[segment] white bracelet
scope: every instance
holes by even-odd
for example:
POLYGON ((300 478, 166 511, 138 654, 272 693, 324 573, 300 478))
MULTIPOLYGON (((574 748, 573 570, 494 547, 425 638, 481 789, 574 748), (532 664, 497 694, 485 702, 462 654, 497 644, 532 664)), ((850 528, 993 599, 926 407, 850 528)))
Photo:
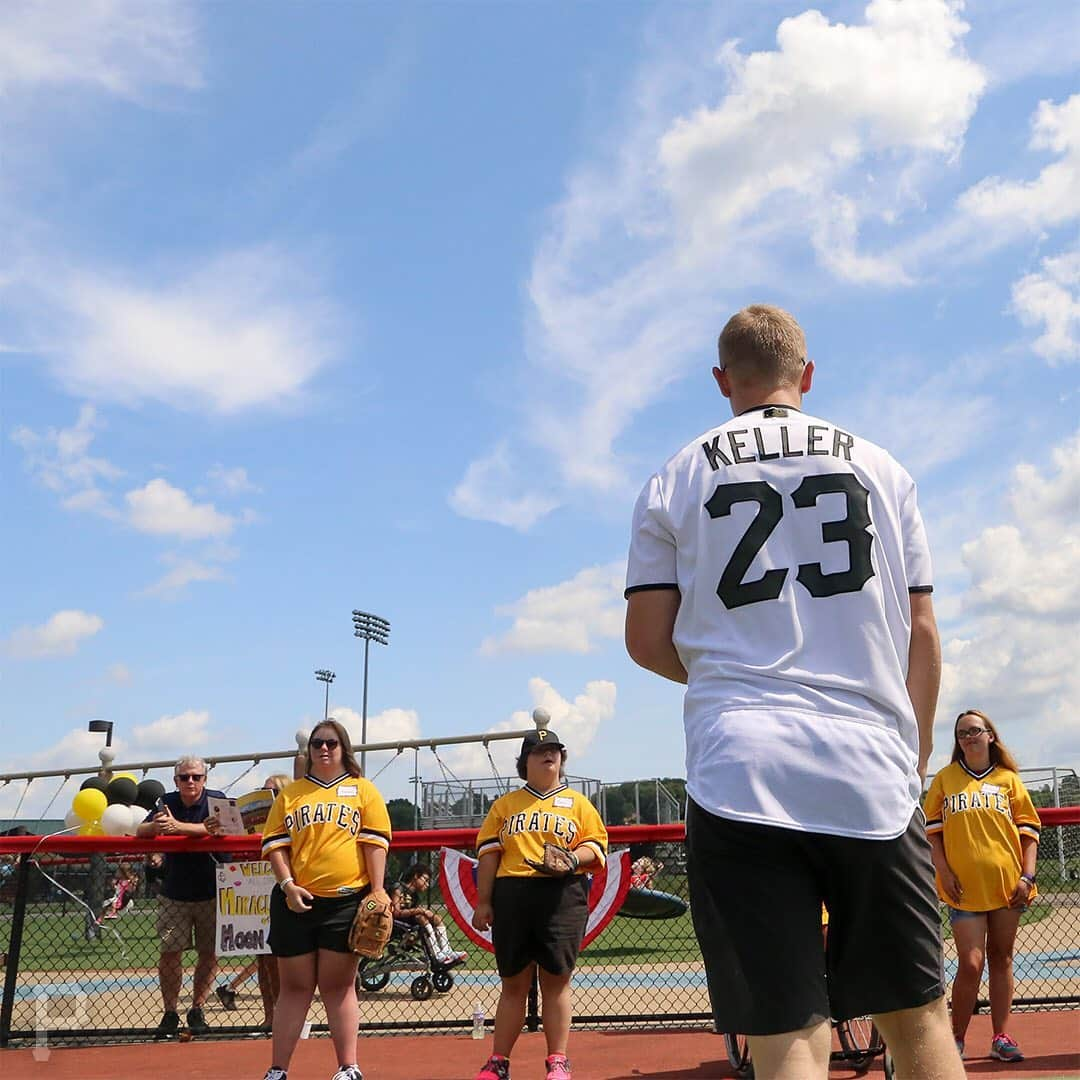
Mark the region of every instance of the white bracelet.
POLYGON ((284 891, 284 890, 287 885, 295 882, 295 879, 291 876, 290 876, 278 882, 279 887, 284 891))

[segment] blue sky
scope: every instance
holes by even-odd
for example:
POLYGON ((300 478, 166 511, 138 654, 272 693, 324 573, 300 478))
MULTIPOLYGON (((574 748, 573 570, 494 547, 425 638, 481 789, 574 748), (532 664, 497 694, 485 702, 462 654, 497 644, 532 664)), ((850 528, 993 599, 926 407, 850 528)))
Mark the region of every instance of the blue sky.
MULTIPOLYGON (((979 706, 995 717, 1024 764, 1080 766, 1076 634, 1080 600, 1080 18, 1075 4, 990 2, 641 4, 153 5, 106 0, 91 5, 5 4, 1 11, 0 336, 5 573, 0 628, 4 770, 92 765, 99 743, 86 721, 113 719, 121 759, 280 749, 323 708, 314 668, 336 670, 330 707, 358 730, 363 652, 350 633, 353 607, 391 620, 391 646, 373 650, 368 708, 372 738, 437 737, 520 726, 542 704, 571 746, 573 771, 606 779, 683 774, 679 690, 633 667, 621 648, 622 578, 633 497, 662 459, 729 414, 710 377, 715 336, 732 311, 754 300, 783 304, 803 322, 818 375, 805 407, 890 448, 916 476, 933 548, 945 655, 939 747, 958 708, 979 706)), ((467 749, 444 755, 458 775, 488 773, 487 758, 467 749)), ((411 769, 398 762, 383 775, 389 794, 404 793, 411 769)))

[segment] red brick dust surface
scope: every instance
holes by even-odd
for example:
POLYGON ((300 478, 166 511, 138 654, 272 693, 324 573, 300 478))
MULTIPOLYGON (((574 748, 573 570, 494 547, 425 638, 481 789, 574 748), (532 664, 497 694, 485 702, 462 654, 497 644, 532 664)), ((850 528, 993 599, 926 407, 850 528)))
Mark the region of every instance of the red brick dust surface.
MULTIPOLYGON (((270 1042, 265 1038, 196 1041, 182 1045, 174 1043, 106 1046, 38 1051, 19 1049, 0 1050, 0 1075, 6 1080, 152 1080, 164 1076, 185 1080, 261 1080, 270 1062, 270 1042)), ((607 1031, 575 1030, 569 1047, 575 1080, 725 1080, 735 1075, 727 1060, 723 1040, 709 1031, 700 1030, 607 1031)), ((969 1076, 984 1078, 1080 1078, 1080 1011, 1017 1013, 1009 1027, 1027 1055, 1023 1062, 1008 1064, 988 1059, 991 1034, 989 1017, 975 1016, 968 1034, 969 1051, 965 1064, 969 1076)), ((480 1042, 461 1035, 393 1036, 371 1035, 360 1038, 360 1065, 366 1080, 472 1080, 490 1051, 490 1038, 480 1042)), ((289 1069, 289 1080, 329 1080, 337 1067, 329 1039, 301 1040, 289 1069)), ((539 1080, 543 1075, 544 1043, 542 1033, 522 1035, 512 1057, 514 1080, 539 1080)), ((830 1080, 847 1080, 856 1074, 839 1064, 830 1071, 830 1080)), ((879 1058, 866 1075, 880 1077, 884 1072, 879 1058)))

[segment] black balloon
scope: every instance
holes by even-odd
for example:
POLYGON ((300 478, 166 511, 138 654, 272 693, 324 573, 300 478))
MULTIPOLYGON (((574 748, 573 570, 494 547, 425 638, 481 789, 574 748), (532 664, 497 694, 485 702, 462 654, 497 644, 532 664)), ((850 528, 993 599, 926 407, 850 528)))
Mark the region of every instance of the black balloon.
POLYGON ((110 805, 117 804, 130 805, 136 800, 138 793, 138 786, 130 777, 116 777, 109 782, 106 793, 110 805))
POLYGON ((80 790, 93 789, 98 790, 107 795, 108 783, 99 776, 90 776, 80 784, 80 790))
POLYGON ((148 778, 139 783, 134 803, 148 811, 153 810, 158 800, 165 792, 164 785, 156 779, 148 778))

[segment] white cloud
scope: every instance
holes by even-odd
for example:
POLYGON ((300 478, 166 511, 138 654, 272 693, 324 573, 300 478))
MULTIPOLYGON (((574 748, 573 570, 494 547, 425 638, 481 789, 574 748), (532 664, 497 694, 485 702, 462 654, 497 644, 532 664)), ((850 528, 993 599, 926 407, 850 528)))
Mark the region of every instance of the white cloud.
POLYGON ((187 710, 179 714, 163 715, 151 723, 135 726, 132 732, 132 741, 135 748, 152 759, 162 754, 166 757, 183 753, 207 753, 210 740, 209 724, 210 716, 209 711, 187 710))
MULTIPOLYGON (((571 700, 563 696, 547 681, 539 677, 529 679, 529 692, 534 707, 546 708, 551 718, 550 725, 558 734, 567 747, 570 763, 567 768, 573 773, 573 759, 583 757, 592 745, 601 724, 611 719, 615 712, 616 688, 614 683, 604 680, 590 680, 581 692, 571 700)), ((465 744, 440 750, 440 754, 456 776, 463 779, 492 776, 491 763, 482 745, 465 744)), ((488 744, 499 776, 516 776, 515 763, 521 745, 517 740, 502 740, 488 744)), ((534 725, 531 710, 516 710, 505 720, 487 729, 492 732, 532 729, 534 725)))
POLYGON ((1058 105, 1045 100, 1040 103, 1032 121, 1033 132, 1030 145, 1033 150, 1043 150, 1057 155, 1058 159, 1045 167, 1034 181, 1017 181, 991 177, 981 181, 962 195, 959 201, 960 210, 986 225, 993 225, 1005 233, 1056 226, 1076 220, 1080 215, 1080 93, 1058 105))
POLYGON ((955 630, 945 635, 943 681, 936 733, 937 754, 947 756, 951 746, 951 721, 962 708, 983 708, 1001 725, 1004 738, 1027 766, 1074 764, 1080 756, 1080 721, 1075 706, 1080 697, 1080 669, 1075 660, 1077 631, 1080 626, 1080 461, 1079 431, 1054 450, 1050 464, 1042 470, 1028 464, 1015 468, 1006 503, 1012 518, 986 528, 962 547, 962 557, 970 577, 955 630))
POLYGON ((194 12, 190 4, 173 0, 158 0, 149 6, 139 0, 85 0, 72 4, 54 4, 25 0, 7 0, 0 8, 0 95, 9 95, 15 91, 49 87, 89 88, 123 98, 140 100, 152 86, 200 87, 202 81, 196 52, 194 12))
POLYGON ((568 651, 584 654, 593 651, 601 639, 622 638, 624 616, 623 591, 625 575, 625 562, 619 562, 603 566, 586 568, 567 581, 555 585, 531 590, 515 603, 497 608, 497 614, 512 616, 515 622, 503 636, 485 638, 480 652, 490 655, 508 652, 568 651))
POLYGON ((228 253, 198 267, 182 280, 160 284, 119 281, 100 268, 67 274, 55 266, 39 265, 30 274, 30 321, 41 350, 64 386, 85 396, 133 404, 152 399, 177 408, 228 414, 255 407, 295 405, 307 384, 330 359, 337 346, 336 317, 329 303, 315 293, 315 273, 293 254, 267 247, 228 253))
POLYGON ((13 657, 25 659, 37 659, 74 654, 82 642, 100 632, 104 627, 104 621, 98 616, 79 610, 63 610, 53 614, 43 625, 23 627, 14 631, 4 644, 4 651, 13 657))
POLYGON ((1042 333, 1032 344, 1033 350, 1051 363, 1080 360, 1080 252, 1070 252, 1062 255, 1043 259, 1040 271, 1024 276, 1012 288, 1012 307, 1024 326, 1042 326, 1042 333))
POLYGON ((1025 521, 1029 528, 1051 531, 1076 520, 1080 506, 1080 431, 1052 450, 1051 463, 1054 472, 1045 479, 1037 468, 1027 463, 1021 463, 1014 471, 1014 483, 1009 495, 1010 504, 1016 517, 1025 521))
POLYGON ((186 492, 171 485, 163 478, 155 478, 141 488, 130 491, 125 495, 128 511, 127 522, 138 531, 163 536, 172 536, 182 539, 203 539, 230 535, 235 525, 235 519, 219 511, 210 503, 195 504, 186 492))
POLYGON ((731 42, 720 56, 728 71, 732 88, 718 107, 703 107, 676 122, 660 143, 660 157, 666 185, 695 242, 709 242, 758 210, 776 193, 791 192, 819 197, 822 188, 867 154, 907 152, 955 155, 986 81, 983 73, 963 52, 959 44, 967 29, 953 5, 936 0, 874 0, 866 6, 864 25, 833 23, 813 9, 779 23, 776 50, 742 56, 731 42))
POLYGON ((599 156, 575 169, 534 259, 529 285, 527 413, 516 420, 514 436, 491 457, 473 462, 451 502, 458 512, 522 528, 573 493, 622 492, 629 486, 617 442, 636 416, 697 362, 715 335, 717 312, 756 287, 777 295, 777 280, 795 286, 824 268, 843 280, 881 286, 904 284, 910 276, 897 257, 860 251, 859 234, 872 228, 890 237, 904 211, 922 211, 921 190, 931 169, 951 168, 987 79, 962 48, 967 27, 947 0, 872 0, 858 25, 830 22, 816 10, 780 22, 775 50, 744 53, 733 39, 721 45, 694 20, 693 37, 682 39, 644 68, 630 94, 630 116, 618 136, 598 139, 599 156), (503 509, 520 474, 529 475, 532 501, 523 514, 503 509))
POLYGON ((232 495, 251 493, 257 493, 260 489, 249 479, 246 468, 240 467, 226 467, 220 464, 215 464, 208 472, 208 478, 213 486, 225 494, 232 495))
POLYGON ((77 508, 94 503, 104 497, 97 487, 99 481, 111 482, 122 475, 122 471, 103 458, 91 456, 90 448, 97 434, 104 426, 92 404, 83 404, 74 425, 68 428, 50 428, 39 434, 24 426, 16 427, 10 438, 24 451, 26 467, 36 479, 48 489, 64 496, 65 505, 72 504, 77 508))
MULTIPOLYGON (((404 740, 415 740, 421 738, 419 716, 414 710, 391 708, 376 714, 369 714, 367 722, 367 741, 371 743, 404 740)), ((361 742, 362 718, 360 713, 348 707, 335 705, 330 708, 329 713, 331 717, 344 725, 354 743, 361 742)))
POLYGON ((463 517, 504 525, 524 532, 559 505, 558 500, 535 493, 520 493, 520 475, 514 467, 510 450, 504 444, 499 446, 487 457, 473 462, 468 466, 465 476, 450 495, 449 502, 452 508, 463 517))
POLYGON ((211 562, 188 558, 182 558, 172 554, 166 554, 162 559, 171 566, 164 575, 141 591, 141 595, 154 595, 175 596, 185 591, 188 586, 195 583, 223 580, 226 576, 222 567, 211 562))

